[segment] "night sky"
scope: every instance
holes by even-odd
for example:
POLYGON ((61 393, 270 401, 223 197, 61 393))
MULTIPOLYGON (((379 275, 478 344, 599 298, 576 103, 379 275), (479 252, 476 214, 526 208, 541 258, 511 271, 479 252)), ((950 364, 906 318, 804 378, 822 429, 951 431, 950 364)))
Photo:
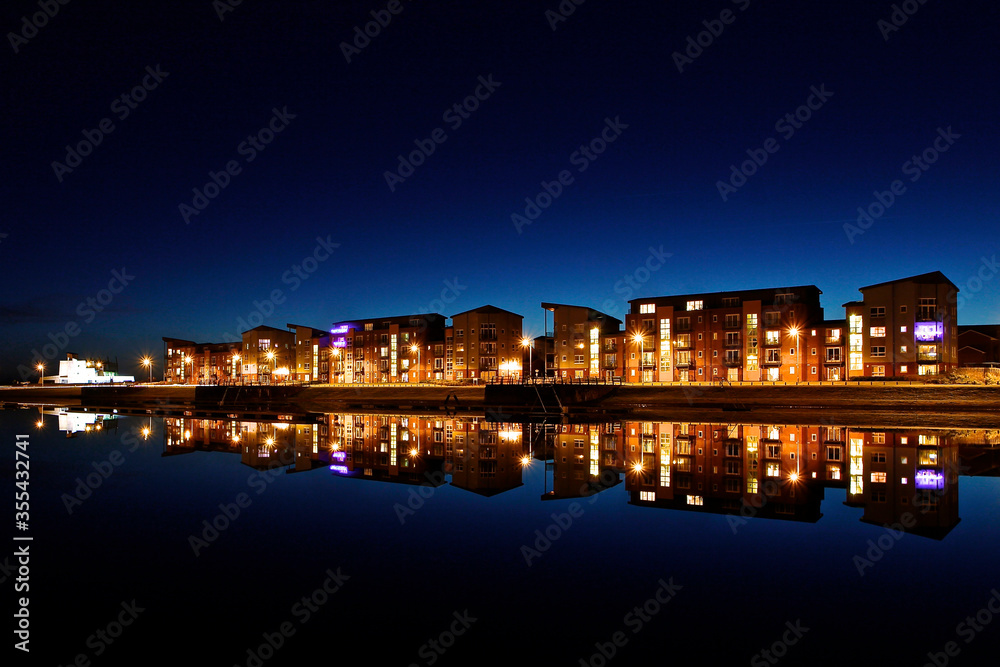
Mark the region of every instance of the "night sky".
POLYGON ((3 216, 1 220, 0 381, 20 380, 15 369, 48 344, 50 372, 65 352, 118 356, 126 373, 145 352, 159 357, 163 336, 220 342, 255 324, 328 326, 338 320, 435 311, 448 316, 486 303, 524 314, 527 333, 542 334, 542 301, 587 304, 621 318, 631 297, 815 284, 832 319, 861 286, 939 269, 962 289, 960 324, 1000 322, 997 242, 1000 9, 992 2, 850 2, 570 2, 241 2, 51 2, 49 19, 36 1, 15 0, 3 8, 3 216), (874 216, 858 227, 859 206, 874 216))

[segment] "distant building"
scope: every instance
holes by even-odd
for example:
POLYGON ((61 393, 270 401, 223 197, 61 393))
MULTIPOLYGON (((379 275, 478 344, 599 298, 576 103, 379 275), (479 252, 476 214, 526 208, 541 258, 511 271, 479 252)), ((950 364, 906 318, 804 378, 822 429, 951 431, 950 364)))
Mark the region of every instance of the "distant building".
POLYGON ((848 322, 848 378, 863 377, 904 377, 937 375, 953 370, 958 366, 958 337, 956 296, 958 288, 940 272, 936 271, 859 288, 863 295, 863 300, 844 304, 848 322))
POLYGON ((164 351, 164 381, 169 383, 192 384, 224 383, 238 379, 240 360, 233 355, 239 355, 241 350, 241 342, 207 343, 198 343, 188 340, 163 337, 164 351))
POLYGON ((74 354, 67 354, 67 360, 59 360, 59 373, 55 380, 55 384, 109 384, 125 382, 134 382, 134 376, 117 375, 117 366, 109 362, 98 360, 85 360, 77 359, 74 354))
POLYGON ((961 366, 974 366, 992 364, 1000 364, 1000 325, 988 325, 958 326, 958 361, 961 366))

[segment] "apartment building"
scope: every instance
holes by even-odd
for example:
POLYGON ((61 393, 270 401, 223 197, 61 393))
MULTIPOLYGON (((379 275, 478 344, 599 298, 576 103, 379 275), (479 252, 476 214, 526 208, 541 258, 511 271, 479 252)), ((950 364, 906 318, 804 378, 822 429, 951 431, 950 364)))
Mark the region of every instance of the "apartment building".
POLYGON ((821 379, 819 359, 820 339, 825 342, 827 335, 820 299, 821 291, 814 285, 804 286, 642 298, 630 300, 630 311, 626 316, 624 375, 627 382, 679 382, 725 380, 734 381, 801 381, 821 379), (803 346, 816 352, 811 358, 803 351, 803 346))
POLYGON ((471 379, 493 380, 499 378, 520 379, 527 369, 522 367, 526 345, 522 335, 523 316, 489 305, 452 315, 452 325, 447 329, 445 356, 441 361, 435 356, 433 370, 436 377, 443 369, 447 378, 456 380, 471 379))
POLYGON ((249 382, 274 383, 290 380, 296 363, 296 336, 295 332, 262 325, 242 333, 241 372, 242 379, 249 382))
POLYGON ((292 378, 301 382, 307 382, 330 383, 330 362, 332 354, 332 333, 304 325, 297 325, 289 323, 285 326, 295 333, 295 364, 292 378))
POLYGON ((863 296, 861 300, 844 303, 848 324, 848 378, 865 377, 918 377, 947 373, 958 366, 958 340, 956 295, 958 288, 940 272, 936 271, 859 288, 863 296))
POLYGON ((163 337, 164 353, 164 381, 169 383, 194 384, 223 383, 236 380, 240 374, 239 360, 241 349, 241 342, 207 343, 198 343, 188 340, 167 337, 163 337))
POLYGON ((543 302, 541 307, 552 314, 552 367, 547 369, 556 377, 567 379, 608 379, 620 373, 622 367, 620 355, 621 320, 586 306, 578 306, 543 302))
POLYGON ((444 379, 446 317, 437 313, 411 315, 336 322, 331 331, 333 347, 343 351, 335 355, 334 361, 342 371, 345 383, 379 383, 418 382, 433 378, 444 379))

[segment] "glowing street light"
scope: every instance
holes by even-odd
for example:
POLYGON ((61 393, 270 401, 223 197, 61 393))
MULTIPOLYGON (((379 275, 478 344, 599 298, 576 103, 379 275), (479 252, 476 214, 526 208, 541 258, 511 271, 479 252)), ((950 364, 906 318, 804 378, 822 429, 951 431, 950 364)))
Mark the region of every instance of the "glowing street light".
POLYGON ((531 462, 531 458, 526 455, 521 458, 520 462, 523 467, 527 467, 531 462))
POLYGON ((641 473, 644 469, 643 461, 639 460, 633 464, 633 471, 637 473, 641 473))
POLYGON ((269 382, 273 374, 274 368, 273 369, 274 364, 274 360, 276 355, 274 350, 268 350, 265 356, 269 362, 269 382))
POLYGON ((533 378, 532 377, 532 356, 531 351, 533 341, 527 337, 523 337, 521 341, 521 345, 522 349, 527 349, 529 358, 529 379, 533 378))
POLYGON ((410 347, 410 353, 417 353, 417 383, 421 382, 420 381, 421 351, 420 346, 414 343, 410 347))
POLYGON ((239 376, 240 367, 239 363, 241 359, 241 355, 235 352, 232 356, 232 359, 234 375, 238 378, 239 376))
POLYGON ((39 384, 42 385, 44 384, 44 364, 40 362, 37 364, 36 368, 39 372, 39 384))
POLYGON ((412 457, 416 457, 419 453, 417 448, 411 448, 408 454, 412 457))
POLYGON ((639 360, 640 376, 640 381, 645 382, 644 367, 644 342, 645 336, 637 331, 632 337, 633 343, 639 343, 640 347, 640 356, 639 360))
POLYGON ((152 364, 152 359, 148 356, 144 356, 141 361, 142 365, 148 369, 149 375, 149 381, 151 384, 152 380, 151 370, 152 364))
POLYGON ((791 326, 788 332, 789 336, 794 338, 795 352, 796 376, 796 380, 802 377, 802 375, 799 361, 800 359, 800 350, 799 339, 800 329, 796 326, 791 326))

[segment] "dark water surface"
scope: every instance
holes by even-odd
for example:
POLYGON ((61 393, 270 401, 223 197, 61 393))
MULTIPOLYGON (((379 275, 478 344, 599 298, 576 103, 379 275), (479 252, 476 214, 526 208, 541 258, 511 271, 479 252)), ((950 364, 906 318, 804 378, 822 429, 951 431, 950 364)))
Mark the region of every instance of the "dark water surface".
MULTIPOLYGON (((29 530, 18 531, 10 508, 8 537, 30 535, 30 663, 265 665, 368 663, 379 665, 600 664, 932 664, 993 665, 1000 640, 1000 591, 996 433, 985 432, 770 425, 626 422, 542 427, 402 415, 326 415, 307 423, 45 415, 24 409, 0 413, 7 497, 13 496, 16 434, 30 436, 29 530)), ((4 569, 9 639, 13 636, 17 573, 4 569)), ((23 545, 9 540, 4 559, 23 545)))

